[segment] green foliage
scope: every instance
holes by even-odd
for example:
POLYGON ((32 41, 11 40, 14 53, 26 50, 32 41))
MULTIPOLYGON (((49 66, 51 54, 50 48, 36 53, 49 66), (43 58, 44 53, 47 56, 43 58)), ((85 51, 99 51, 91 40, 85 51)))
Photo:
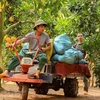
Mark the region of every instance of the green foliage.
POLYGON ((86 38, 84 41, 83 47, 89 52, 91 57, 95 59, 96 58, 100 56, 100 52, 99 54, 100 50, 100 34, 99 33, 97 34, 93 34, 91 38, 91 36, 86 38))
POLYGON ((97 63, 95 67, 93 68, 94 74, 96 77, 96 87, 97 85, 100 89, 100 58, 99 58, 97 63))
POLYGON ((8 63, 11 59, 14 54, 13 50, 8 50, 10 49, 6 48, 5 43, 5 41, 3 41, 2 46, 3 50, 2 54, 3 62, 3 67, 4 65, 3 70, 5 70, 8 64, 8 63))

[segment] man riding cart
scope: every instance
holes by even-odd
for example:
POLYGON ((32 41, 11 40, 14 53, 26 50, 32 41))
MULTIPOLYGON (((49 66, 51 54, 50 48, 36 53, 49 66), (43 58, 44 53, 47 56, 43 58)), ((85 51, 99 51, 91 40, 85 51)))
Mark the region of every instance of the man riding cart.
MULTIPOLYGON (((39 44, 38 44, 36 39, 30 38, 23 38, 17 41, 17 42, 10 45, 9 46, 9 47, 13 47, 14 45, 18 45, 24 42, 28 42, 29 44, 29 52, 33 52, 33 53, 29 54, 25 54, 22 56, 20 56, 21 59, 24 55, 24 57, 29 57, 31 58, 36 54, 34 53, 37 49, 39 49, 39 51, 37 55, 37 59, 39 60, 39 66, 36 73, 33 75, 37 77, 35 78, 39 78, 39 74, 42 69, 44 65, 47 61, 47 60, 46 56, 45 51, 51 49, 51 45, 49 35, 46 33, 44 33, 45 27, 47 24, 42 20, 37 20, 35 23, 34 30, 36 31, 34 32, 29 33, 25 36, 27 37, 31 37, 33 36, 39 39, 39 44), (34 49, 34 52, 33 51, 34 49)), ((18 60, 17 56, 14 56, 8 65, 8 67, 6 71, 1 74, 0 73, 0 78, 5 77, 5 76, 8 77, 8 73, 20 64, 19 59, 18 60)))

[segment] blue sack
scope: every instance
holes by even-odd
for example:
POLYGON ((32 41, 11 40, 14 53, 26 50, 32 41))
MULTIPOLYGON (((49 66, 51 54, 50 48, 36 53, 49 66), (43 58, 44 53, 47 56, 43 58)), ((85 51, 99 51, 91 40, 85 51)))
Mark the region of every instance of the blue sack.
POLYGON ((85 59, 81 59, 80 61, 79 59, 79 64, 88 64, 88 63, 85 59))
POLYGON ((58 54, 64 54, 64 52, 72 47, 72 45, 69 38, 66 33, 64 34, 62 34, 56 37, 55 36, 54 42, 54 46, 55 50, 57 53, 58 54))
POLYGON ((75 63, 79 63, 79 60, 83 59, 83 53, 79 50, 76 49, 72 47, 71 49, 74 51, 75 57, 75 63))
POLYGON ((51 59, 51 61, 57 61, 69 64, 74 64, 75 62, 79 62, 79 60, 83 58, 83 53, 82 53, 79 51, 72 48, 67 50, 66 50, 63 55, 55 54, 51 59))
POLYGON ((27 53, 29 48, 29 44, 28 43, 24 43, 23 47, 22 48, 19 53, 19 55, 23 56, 27 53))

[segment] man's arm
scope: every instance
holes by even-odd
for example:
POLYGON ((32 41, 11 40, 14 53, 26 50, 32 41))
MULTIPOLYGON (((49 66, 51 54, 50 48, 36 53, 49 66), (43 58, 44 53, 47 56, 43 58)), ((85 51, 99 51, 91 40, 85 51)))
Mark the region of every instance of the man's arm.
POLYGON ((22 40, 18 40, 16 43, 16 45, 18 45, 24 42, 24 39, 20 39, 22 40))
POLYGON ((42 51, 44 52, 51 49, 51 43, 49 43, 49 45, 48 43, 46 47, 42 47, 42 51))
POLYGON ((87 52, 84 58, 84 59, 88 59, 88 55, 87 52))
POLYGON ((18 41, 11 44, 8 46, 6 47, 13 47, 14 45, 18 45, 24 42, 24 39, 20 39, 22 40, 16 40, 18 41))

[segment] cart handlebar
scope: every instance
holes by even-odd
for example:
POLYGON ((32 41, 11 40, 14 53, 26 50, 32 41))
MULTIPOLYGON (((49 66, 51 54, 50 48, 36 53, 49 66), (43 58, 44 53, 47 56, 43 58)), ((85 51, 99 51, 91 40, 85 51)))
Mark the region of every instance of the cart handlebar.
MULTIPOLYGON (((39 51, 40 50, 41 50, 40 42, 38 38, 34 36, 24 36, 26 37, 22 37, 24 38, 36 39, 37 40, 38 48, 36 51, 36 52, 33 58, 33 63, 39 51)), ((17 38, 13 45, 14 46, 9 46, 13 48, 16 54, 16 56, 17 56, 19 61, 21 61, 21 59, 18 52, 16 48, 17 45, 16 44, 19 39, 20 38, 22 38, 20 37, 18 38, 17 38)))

